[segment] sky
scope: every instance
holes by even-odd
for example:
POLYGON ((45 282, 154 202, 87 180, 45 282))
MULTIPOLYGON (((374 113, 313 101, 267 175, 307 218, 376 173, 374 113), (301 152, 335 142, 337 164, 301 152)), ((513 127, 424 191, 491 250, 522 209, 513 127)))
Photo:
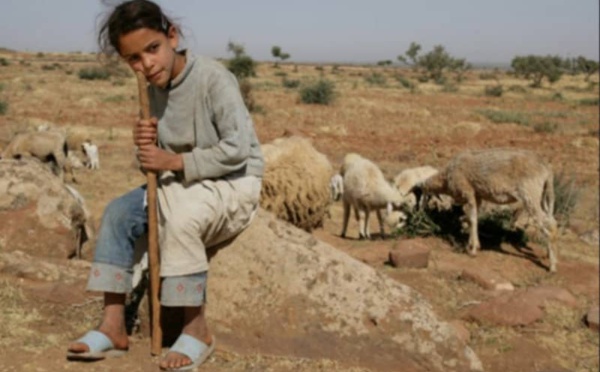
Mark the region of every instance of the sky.
MULTIPOLYGON (((370 63, 384 60, 397 61, 396 56, 404 54, 413 40, 422 46, 422 53, 442 44, 452 56, 473 63, 509 64, 514 56, 531 54, 573 57, 581 55, 595 60, 599 60, 599 0, 593 0, 345 0, 221 0, 209 2, 200 0, 157 0, 164 11, 182 26, 184 45, 195 53, 213 57, 231 57, 226 48, 229 41, 244 45, 248 55, 259 61, 273 60, 270 47, 277 45, 291 55, 290 61, 305 62, 370 63)), ((96 33, 99 19, 110 9, 98 0, 3 0, 0 15, 0 47, 29 52, 97 52, 96 33)))

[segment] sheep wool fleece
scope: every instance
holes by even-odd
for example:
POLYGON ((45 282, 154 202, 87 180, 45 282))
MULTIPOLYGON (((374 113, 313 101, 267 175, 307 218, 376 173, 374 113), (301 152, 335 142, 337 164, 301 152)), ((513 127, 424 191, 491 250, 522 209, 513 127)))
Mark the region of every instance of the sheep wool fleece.
POLYGON ((158 130, 159 146, 169 151, 183 154, 184 172, 163 172, 158 178, 159 240, 161 251, 161 277, 188 275, 208 270, 206 248, 220 243, 237 235, 251 222, 258 206, 264 163, 259 144, 250 115, 241 97, 237 80, 220 62, 204 57, 196 57, 186 51, 186 66, 165 90, 149 85, 149 95, 153 116, 158 117, 158 130))

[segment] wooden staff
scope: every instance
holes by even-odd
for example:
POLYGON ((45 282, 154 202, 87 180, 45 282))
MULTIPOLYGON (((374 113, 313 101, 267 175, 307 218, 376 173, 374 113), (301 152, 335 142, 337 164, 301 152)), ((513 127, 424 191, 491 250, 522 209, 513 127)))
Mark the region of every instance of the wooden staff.
MULTIPOLYGON (((160 279, 160 268, 158 238, 157 201, 157 176, 155 172, 147 171, 147 195, 148 217, 148 249, 150 277, 151 327, 151 355, 160 355, 162 347, 162 330, 160 320, 160 303, 159 299, 160 279)), ((146 120, 150 119, 150 109, 147 91, 147 82, 145 76, 141 71, 137 71, 136 75, 138 83, 140 110, 141 118, 146 120)))

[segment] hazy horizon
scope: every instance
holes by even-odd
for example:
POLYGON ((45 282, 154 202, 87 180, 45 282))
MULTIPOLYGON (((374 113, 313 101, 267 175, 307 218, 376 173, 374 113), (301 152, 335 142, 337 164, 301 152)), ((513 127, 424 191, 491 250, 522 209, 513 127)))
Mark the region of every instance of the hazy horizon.
MULTIPOLYGON (((595 0, 536 0, 495 2, 471 0, 457 0, 450 2, 435 0, 419 3, 385 0, 364 1, 352 0, 306 0, 301 3, 286 3, 270 0, 257 0, 253 2, 220 2, 208 6, 195 2, 179 0, 160 0, 156 2, 183 27, 184 38, 183 47, 187 47, 196 53, 218 58, 231 58, 225 47, 229 41, 243 44, 248 55, 259 61, 272 61, 271 46, 278 45, 291 56, 290 61, 322 63, 375 63, 382 60, 391 60, 397 64, 397 56, 403 54, 413 40, 422 45, 421 54, 431 50, 434 45, 443 45, 453 57, 462 58, 475 65, 508 66, 514 56, 530 54, 575 57, 581 55, 595 60, 599 60, 599 2, 595 0)), ((97 52, 96 27, 107 8, 100 1, 56 0, 49 2, 42 0, 8 0, 3 6, 3 11, 0 15, 0 47, 27 52, 97 52)))

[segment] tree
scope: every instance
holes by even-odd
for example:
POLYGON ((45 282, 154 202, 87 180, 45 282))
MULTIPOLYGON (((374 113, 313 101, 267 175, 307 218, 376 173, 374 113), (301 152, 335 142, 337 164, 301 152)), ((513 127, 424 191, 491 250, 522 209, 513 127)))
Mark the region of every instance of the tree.
POLYGON ((437 45, 429 52, 421 56, 418 55, 421 48, 419 44, 412 42, 405 54, 397 57, 399 61, 411 66, 417 71, 421 71, 425 79, 431 79, 438 83, 443 83, 446 71, 450 71, 455 73, 456 80, 460 82, 463 78, 465 72, 471 68, 471 65, 467 63, 465 59, 458 59, 451 56, 442 45, 437 45))
POLYGON ((233 53, 235 57, 239 57, 245 54, 245 47, 241 44, 234 43, 233 41, 229 41, 228 43, 227 50, 233 53))
POLYGON ((585 76, 585 82, 589 81, 590 77, 594 74, 598 73, 600 66, 598 61, 588 59, 583 56, 579 56, 575 61, 576 71, 583 73, 585 76))
POLYGON ((242 80, 248 77, 256 76, 255 67, 256 69, 256 64, 254 60, 249 56, 245 54, 245 49, 243 45, 239 44, 229 41, 228 43, 227 50, 233 53, 235 57, 228 61, 228 69, 236 76, 238 80, 242 80))
POLYGON ((393 62, 392 60, 380 60, 382 61, 378 61, 377 64, 379 66, 390 66, 394 63, 393 62))
MULTIPOLYGON (((273 57, 281 59, 282 62, 289 58, 290 58, 290 54, 282 52, 281 47, 277 46, 273 46, 271 50, 273 57)), ((276 61, 273 67, 278 67, 278 63, 276 61)))
POLYGON ((535 88, 540 87, 544 78, 548 80, 551 84, 559 80, 562 76, 564 72, 564 62, 561 57, 548 55, 546 56, 528 55, 526 56, 518 56, 514 57, 511 63, 511 66, 514 71, 515 76, 522 77, 526 79, 532 80, 531 86, 535 88))

